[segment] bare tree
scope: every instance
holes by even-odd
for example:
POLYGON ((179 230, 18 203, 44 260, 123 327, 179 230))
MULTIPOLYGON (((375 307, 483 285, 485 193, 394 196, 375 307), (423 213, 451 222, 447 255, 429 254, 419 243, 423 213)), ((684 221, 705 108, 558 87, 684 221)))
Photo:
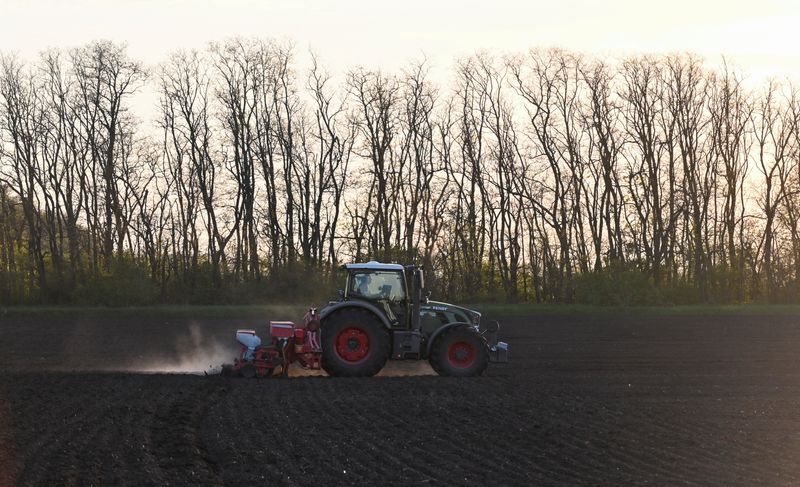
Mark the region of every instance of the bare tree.
MULTIPOLYGON (((524 183, 526 201, 540 214, 541 221, 554 233, 558 246, 558 258, 553 274, 554 282, 553 297, 562 301, 569 301, 572 297, 574 263, 572 257, 574 233, 578 232, 577 239, 578 247, 582 246, 585 241, 582 237, 583 226, 580 221, 581 183, 585 162, 581 153, 582 135, 578 129, 578 88, 579 60, 561 51, 531 51, 527 57, 514 60, 509 64, 513 78, 513 87, 525 103, 528 122, 528 135, 533 145, 533 159, 545 161, 543 170, 537 168, 525 175, 527 179, 524 183)), ((579 248, 577 253, 580 267, 587 268, 587 251, 579 248)))
POLYGON ((342 201, 347 184, 347 174, 353 148, 355 130, 344 120, 345 108, 343 102, 335 103, 329 88, 330 76, 320 67, 316 57, 312 55, 313 64, 308 79, 308 86, 314 100, 314 120, 317 128, 310 135, 317 145, 315 175, 315 188, 311 242, 316 251, 315 258, 319 266, 327 260, 335 269, 338 258, 336 239, 339 229, 339 224, 342 201))
POLYGON ((116 239, 117 252, 121 257, 127 230, 127 222, 123 213, 123 204, 119 196, 117 168, 123 155, 121 149, 121 140, 128 130, 134 130, 126 102, 145 80, 145 73, 141 64, 129 58, 125 46, 105 41, 97 41, 69 52, 79 92, 78 115, 85 131, 93 175, 95 168, 100 174, 100 181, 92 180, 94 195, 104 195, 102 202, 92 204, 94 222, 98 224, 102 223, 102 247, 106 269, 110 264, 116 239), (103 221, 97 211, 101 204, 104 214, 103 221))
POLYGON ((751 119, 753 112, 751 101, 741 85, 741 80, 726 67, 720 77, 712 79, 712 96, 709 108, 711 120, 710 128, 718 156, 720 160, 719 175, 723 196, 722 221, 723 229, 720 233, 719 246, 725 262, 725 267, 730 269, 728 283, 731 293, 730 298, 740 302, 745 299, 743 281, 745 260, 739 251, 742 245, 741 237, 745 209, 744 196, 744 186, 748 171, 749 157, 753 143, 751 119))
POLYGON ((663 68, 657 61, 649 58, 628 59, 623 65, 621 74, 625 84, 620 94, 624 103, 623 111, 627 138, 630 142, 629 150, 622 153, 628 162, 627 170, 629 191, 637 221, 634 231, 637 236, 635 240, 642 251, 644 260, 650 268, 655 284, 660 286, 663 276, 662 267, 667 264, 671 275, 671 248, 674 243, 673 236, 679 215, 679 207, 676 201, 676 182, 677 174, 674 136, 675 128, 674 120, 665 114, 666 86, 662 72, 663 68))
POLYGON ((42 301, 47 302, 47 279, 43 241, 44 230, 40 210, 43 206, 41 200, 41 184, 44 178, 42 157, 43 119, 44 114, 39 103, 35 74, 14 57, 3 57, 0 61, 0 130, 2 130, 2 156, 7 162, 0 170, 0 183, 11 190, 20 201, 26 226, 28 248, 29 270, 28 275, 33 282, 28 286, 32 289, 38 287, 42 301))
POLYGON ((257 75, 262 69, 261 45, 256 41, 246 41, 242 39, 233 39, 221 44, 212 44, 211 51, 218 78, 216 85, 216 95, 221 105, 225 142, 228 146, 224 153, 226 166, 236 185, 234 212, 232 228, 236 236, 236 254, 234 272, 246 278, 261 280, 261 271, 258 253, 257 224, 255 219, 256 185, 256 134, 257 106, 254 102, 260 92, 259 79, 257 75))
POLYGON ((372 238, 370 244, 371 254, 384 259, 390 258, 392 249, 392 221, 391 216, 396 207, 397 174, 392 146, 397 130, 397 106, 399 102, 399 84, 396 78, 382 74, 381 72, 356 69, 348 74, 348 90, 353 100, 354 108, 352 116, 360 136, 362 151, 358 154, 371 162, 371 167, 368 171, 372 178, 374 201, 369 200, 362 212, 367 212, 374 221, 372 238))
POLYGON ((791 92, 784 101, 780 99, 781 94, 779 85, 771 81, 755 111, 754 123, 757 152, 756 167, 764 181, 758 203, 764 215, 764 230, 762 244, 762 269, 766 279, 765 288, 767 301, 771 302, 776 298, 777 284, 774 266, 775 250, 775 227, 777 211, 789 195, 786 182, 794 169, 792 165, 797 163, 791 152, 796 150, 794 136, 796 120, 795 116, 796 94, 791 92))

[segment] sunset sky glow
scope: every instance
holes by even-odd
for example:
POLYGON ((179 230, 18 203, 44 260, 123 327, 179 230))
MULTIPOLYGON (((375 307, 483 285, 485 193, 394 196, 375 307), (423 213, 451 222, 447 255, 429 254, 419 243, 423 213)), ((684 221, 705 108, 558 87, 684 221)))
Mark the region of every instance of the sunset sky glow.
POLYGON ((695 52, 714 62, 724 55, 736 66, 757 79, 768 76, 800 78, 800 3, 788 0, 728 1, 677 0, 669 2, 626 0, 601 1, 567 0, 558 2, 496 0, 491 2, 414 0, 402 2, 296 0, 292 1, 212 0, 91 0, 69 1, 39 0, 3 0, 0 4, 0 52, 17 52, 29 59, 46 47, 71 47, 99 38, 128 42, 130 54, 151 65, 162 61, 169 51, 179 48, 203 48, 208 42, 236 35, 292 39, 300 51, 312 48, 335 73, 356 65, 394 70, 424 55, 435 69, 448 69, 456 58, 483 49, 500 53, 523 51, 532 47, 561 47, 595 55, 616 57, 636 53, 695 52))

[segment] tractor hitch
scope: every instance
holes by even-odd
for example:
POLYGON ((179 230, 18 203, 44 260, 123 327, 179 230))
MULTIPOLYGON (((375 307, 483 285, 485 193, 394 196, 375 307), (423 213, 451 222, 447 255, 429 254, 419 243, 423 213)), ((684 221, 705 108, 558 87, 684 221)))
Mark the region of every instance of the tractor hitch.
POLYGON ((499 321, 494 320, 487 323, 485 327, 481 332, 485 339, 486 339, 489 350, 489 361, 495 363, 507 363, 509 360, 508 344, 506 342, 498 341, 498 332, 500 328, 499 321))

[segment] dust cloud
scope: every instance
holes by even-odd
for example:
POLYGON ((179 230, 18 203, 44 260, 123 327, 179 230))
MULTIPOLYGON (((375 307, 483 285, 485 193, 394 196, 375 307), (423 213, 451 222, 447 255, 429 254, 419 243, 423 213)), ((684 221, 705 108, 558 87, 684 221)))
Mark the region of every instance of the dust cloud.
POLYGON ((189 334, 180 337, 176 340, 174 356, 154 359, 132 364, 127 371, 146 373, 206 374, 217 374, 221 372, 223 364, 232 363, 237 354, 238 349, 232 332, 230 338, 230 343, 224 343, 215 337, 208 336, 199 325, 194 323, 189 326, 189 334))
MULTIPOLYGON (((175 353, 171 355, 154 357, 141 357, 126 367, 124 371, 142 373, 159 373, 213 375, 221 373, 223 364, 231 364, 240 351, 232 331, 228 340, 207 334, 200 325, 193 323, 188 328, 189 334, 177 337, 174 347, 175 353)), ((436 375, 426 360, 393 361, 390 360, 376 376, 381 377, 398 377, 436 375)), ((304 369, 296 362, 289 366, 288 377, 323 377, 328 375, 323 371, 304 369)))

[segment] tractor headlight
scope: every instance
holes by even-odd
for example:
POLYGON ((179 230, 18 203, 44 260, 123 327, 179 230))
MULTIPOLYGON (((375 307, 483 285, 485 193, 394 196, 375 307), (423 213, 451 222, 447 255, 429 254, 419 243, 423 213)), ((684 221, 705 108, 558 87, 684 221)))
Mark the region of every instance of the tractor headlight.
POLYGON ((472 320, 475 327, 478 328, 480 327, 481 313, 479 312, 470 310, 470 316, 472 320))

